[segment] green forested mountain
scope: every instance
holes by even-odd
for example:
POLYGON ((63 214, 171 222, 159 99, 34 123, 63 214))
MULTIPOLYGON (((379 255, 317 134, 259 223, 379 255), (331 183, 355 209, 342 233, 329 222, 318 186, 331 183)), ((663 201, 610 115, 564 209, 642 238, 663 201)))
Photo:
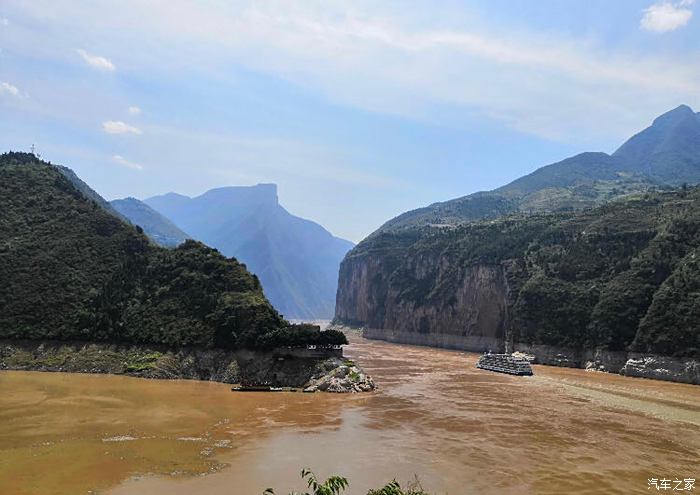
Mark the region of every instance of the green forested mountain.
POLYGON ((340 261, 353 244, 348 241, 335 237, 320 225, 292 215, 278 203, 276 184, 260 184, 252 187, 227 187, 214 189, 194 198, 172 193, 147 199, 146 203, 197 239, 220 250, 225 256, 235 256, 260 278, 265 294, 279 311, 289 318, 310 319, 330 319, 333 314, 340 261))
POLYGON ((166 247, 176 247, 191 237, 180 229, 168 219, 143 202, 137 199, 129 197, 124 199, 114 200, 109 203, 114 209, 133 224, 141 227, 148 236, 159 245, 166 247))
POLYGON ((624 162, 630 169, 660 182, 678 186, 684 183, 700 183, 700 113, 695 114, 689 106, 681 106, 657 118, 650 127, 635 135, 625 143, 612 155, 614 159, 624 162))
POLYGON ((130 225, 106 209, 101 198, 89 197, 66 176, 66 171, 26 153, 7 153, 0 156, 0 314, 0 338, 29 339, 87 340, 228 348, 270 345, 280 338, 293 342, 298 336, 305 340, 320 338, 320 333, 309 334, 309 329, 290 327, 265 298, 259 280, 241 264, 198 242, 188 241, 173 250, 151 244, 140 228, 130 225))
POLYGON ((481 350, 504 345, 505 341, 585 349, 632 350, 679 356, 700 356, 699 298, 696 281, 700 275, 695 257, 700 255, 700 190, 692 188, 672 189, 680 184, 700 182, 700 118, 688 107, 682 106, 656 119, 652 126, 630 139, 615 154, 585 153, 542 168, 494 191, 476 194, 405 213, 388 222, 349 252, 341 265, 336 311, 336 320, 377 329, 377 334, 401 333, 403 341, 481 350))
POLYGON ((381 232, 370 242, 360 244, 345 258, 341 270, 337 314, 340 320, 379 329, 397 329, 418 334, 442 333, 464 337, 489 337, 489 345, 509 342, 581 349, 601 348, 613 351, 637 351, 664 355, 700 357, 700 199, 700 187, 685 190, 634 195, 591 210, 528 215, 518 214, 453 228, 427 228, 418 237, 413 230, 381 232), (489 296, 481 299, 473 294, 481 291, 489 296))

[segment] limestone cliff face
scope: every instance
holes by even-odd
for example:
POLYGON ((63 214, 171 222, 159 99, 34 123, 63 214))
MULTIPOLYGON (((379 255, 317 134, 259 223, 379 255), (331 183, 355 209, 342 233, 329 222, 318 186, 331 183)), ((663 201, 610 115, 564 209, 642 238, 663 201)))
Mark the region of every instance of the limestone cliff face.
POLYGON ((352 325, 385 328, 386 303, 388 288, 388 280, 393 270, 391 260, 381 256, 360 257, 347 258, 341 263, 336 305, 336 318, 341 321, 352 325))
POLYGON ((403 263, 397 271, 395 258, 380 256, 354 257, 346 259, 341 267, 336 318, 343 322, 367 327, 365 336, 395 342, 476 351, 499 351, 504 349, 508 314, 508 284, 503 266, 495 264, 480 264, 453 269, 455 261, 450 256, 420 253, 414 256, 402 255, 403 263), (408 286, 399 282, 399 278, 411 281, 408 286))

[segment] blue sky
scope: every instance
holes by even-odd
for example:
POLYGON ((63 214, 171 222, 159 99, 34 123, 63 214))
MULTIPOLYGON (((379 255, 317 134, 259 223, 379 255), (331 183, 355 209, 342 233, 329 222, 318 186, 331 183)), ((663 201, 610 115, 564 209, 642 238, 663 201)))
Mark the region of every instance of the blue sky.
POLYGON ((108 200, 129 195, 141 198, 172 191, 194 196, 212 187, 277 182, 281 203, 294 214, 317 221, 337 235, 357 242, 384 222, 403 211, 502 185, 541 166, 589 149, 611 152, 627 137, 648 125, 655 116, 685 102, 700 111, 700 7, 692 1, 574 0, 395 1, 230 1, 134 0, 77 2, 65 0, 4 0, 0 5, 0 150, 28 150, 33 142, 46 159, 69 166, 108 200))

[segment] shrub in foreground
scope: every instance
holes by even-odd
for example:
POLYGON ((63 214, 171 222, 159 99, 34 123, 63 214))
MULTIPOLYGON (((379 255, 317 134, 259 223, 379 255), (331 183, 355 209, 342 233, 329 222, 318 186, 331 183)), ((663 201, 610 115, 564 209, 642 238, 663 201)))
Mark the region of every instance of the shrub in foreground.
MULTIPOLYGON (((301 477, 306 481, 309 491, 303 493, 297 492, 290 492, 290 495, 340 495, 349 486, 349 482, 346 478, 338 476, 332 476, 324 481, 320 481, 312 471, 307 468, 301 471, 301 477)), ((417 478, 404 490, 397 481, 393 480, 382 488, 370 490, 367 495, 429 495, 422 488, 417 478)), ((275 495, 274 489, 268 488, 263 493, 263 495, 275 495)))

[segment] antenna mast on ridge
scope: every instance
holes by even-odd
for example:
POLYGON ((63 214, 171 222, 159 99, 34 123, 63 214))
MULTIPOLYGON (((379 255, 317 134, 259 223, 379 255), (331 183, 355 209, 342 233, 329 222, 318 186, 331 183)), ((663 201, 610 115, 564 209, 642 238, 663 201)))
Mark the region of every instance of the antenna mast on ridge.
POLYGON ((34 144, 32 144, 31 147, 31 152, 35 157, 40 159, 41 157, 41 155, 40 154, 36 152, 36 148, 34 144))

